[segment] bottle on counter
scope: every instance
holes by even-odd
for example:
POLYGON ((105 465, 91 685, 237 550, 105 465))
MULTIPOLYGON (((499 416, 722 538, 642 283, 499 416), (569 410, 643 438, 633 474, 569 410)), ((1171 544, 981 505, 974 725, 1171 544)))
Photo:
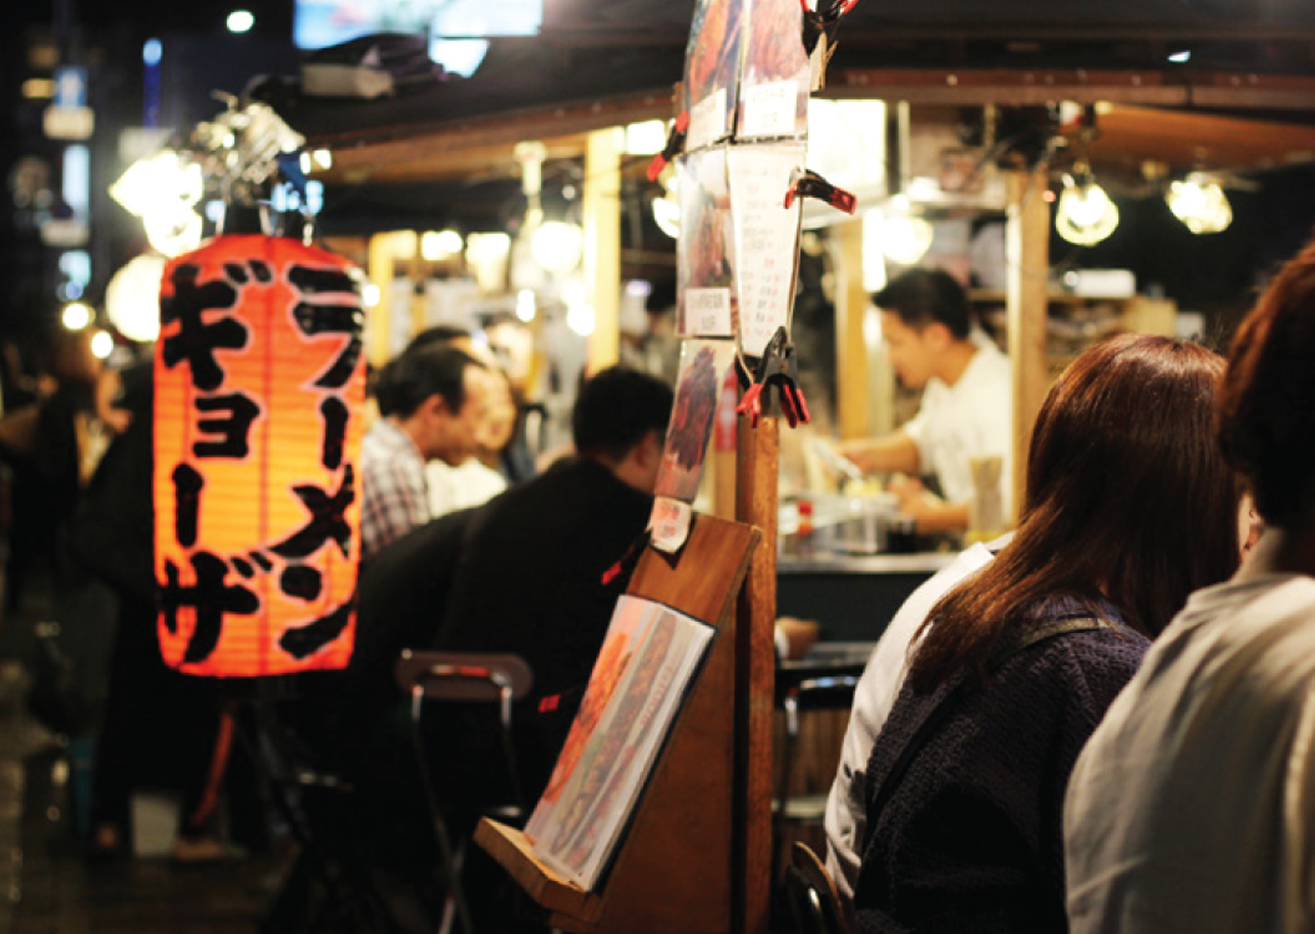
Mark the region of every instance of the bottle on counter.
POLYGON ((795 556, 800 557, 810 557, 814 554, 815 546, 814 506, 812 501, 807 499, 800 499, 796 504, 798 516, 798 522, 795 537, 795 556))

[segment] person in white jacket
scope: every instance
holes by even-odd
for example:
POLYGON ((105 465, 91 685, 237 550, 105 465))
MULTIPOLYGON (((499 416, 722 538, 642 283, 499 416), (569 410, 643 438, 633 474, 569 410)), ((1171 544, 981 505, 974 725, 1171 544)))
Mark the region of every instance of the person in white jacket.
POLYGON ((850 719, 842 745, 840 762, 827 802, 824 820, 826 839, 826 864, 847 911, 851 908, 853 886, 859 871, 866 819, 865 772, 875 737, 883 727, 903 681, 914 636, 933 606, 954 587, 984 566, 1009 539, 1007 534, 987 544, 977 543, 960 553, 955 560, 919 586, 901 606, 881 636, 856 687, 850 719))

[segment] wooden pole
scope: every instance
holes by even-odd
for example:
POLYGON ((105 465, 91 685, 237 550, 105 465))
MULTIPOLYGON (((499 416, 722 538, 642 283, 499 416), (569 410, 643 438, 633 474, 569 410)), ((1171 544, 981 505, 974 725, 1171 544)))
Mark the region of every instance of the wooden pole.
POLYGON ((776 556, 778 501, 779 441, 777 418, 762 418, 755 429, 741 416, 737 434, 738 475, 737 496, 737 520, 760 529, 763 537, 753 556, 738 607, 736 638, 736 775, 733 780, 733 804, 735 901, 731 929, 739 934, 766 934, 769 928, 771 893, 771 811, 773 791, 772 744, 775 664, 774 629, 776 610, 776 556))
POLYGON ((426 286, 429 272, 427 263, 424 259, 421 250, 421 235, 416 233, 409 266, 410 296, 410 321, 412 337, 420 332, 428 325, 428 296, 426 286))
POLYGON ((595 326, 588 343, 587 370, 592 373, 619 361, 620 269, 620 245, 621 129, 614 127, 589 133, 586 144, 582 207, 584 243, 584 271, 589 301, 595 311, 595 326))
POLYGON ((1043 172, 1017 170, 1009 173, 1007 180, 1006 260, 1007 264, 1006 297, 1008 345, 1013 374, 1014 408, 1013 503, 1015 521, 1023 503, 1028 448, 1033 425, 1050 383, 1047 362, 1046 344, 1049 261, 1048 257, 1050 212, 1045 196, 1048 180, 1043 172))
POLYGON ((368 249, 368 275, 378 294, 377 304, 369 310, 366 320, 367 359, 374 366, 382 366, 390 358, 391 313, 391 288, 394 275, 394 263, 391 233, 377 233, 370 237, 368 249))
POLYGON ((834 229, 837 242, 836 330, 837 425, 841 439, 866 438, 872 433, 871 367, 864 332, 864 320, 870 299, 863 287, 863 225, 861 221, 838 224, 834 229))

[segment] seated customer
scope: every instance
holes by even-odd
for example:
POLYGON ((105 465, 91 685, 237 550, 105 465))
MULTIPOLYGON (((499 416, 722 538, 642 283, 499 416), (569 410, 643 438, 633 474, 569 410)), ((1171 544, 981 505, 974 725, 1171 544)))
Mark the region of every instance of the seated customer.
POLYGON ((674 393, 661 380, 638 371, 614 366, 584 381, 571 417, 576 456, 559 461, 542 474, 507 491, 475 510, 470 518, 433 646, 442 650, 517 653, 526 659, 534 674, 533 695, 524 706, 534 739, 524 747, 525 792, 531 804, 545 785, 593 667, 617 599, 628 582, 625 574, 604 578, 622 560, 635 557, 652 510, 654 488, 674 393), (557 706, 550 712, 529 714, 545 700, 557 706))
POLYGON ((989 562, 1011 537, 1012 533, 989 543, 974 543, 910 594, 886 626, 865 667, 856 689, 836 774, 827 801, 824 822, 827 841, 826 865, 846 909, 852 908, 853 887, 859 871, 866 826, 865 770, 875 739, 888 717, 904 678, 910 647, 915 634, 925 621, 929 610, 948 592, 989 562))
MULTIPOLYGON (((417 785, 402 696, 393 679, 393 668, 403 647, 520 654, 533 669, 534 693, 517 707, 515 723, 520 784, 526 806, 533 805, 552 768, 627 576, 606 574, 638 550, 652 509, 654 484, 674 394, 664 382, 636 371, 611 367, 584 381, 571 417, 577 455, 476 507, 441 516, 384 547, 362 571, 356 648, 332 723, 339 757, 349 758, 364 830, 361 845, 394 870, 409 865, 421 876, 429 874, 423 799, 417 785), (540 699, 563 694, 556 711, 538 714, 540 699)), ((432 753, 432 772, 454 838, 465 839, 484 804, 506 802, 509 791, 492 713, 473 709, 458 716, 428 716, 424 747, 432 753)), ((490 894, 499 874, 475 851, 467 852, 466 886, 472 912, 482 915, 502 896, 490 894)))
POLYGON ((1112 707, 1076 764, 1066 803, 1064 820, 1069 919, 1074 932, 1190 933, 1315 931, 1315 550, 1315 278, 1315 245, 1309 245, 1281 270, 1242 323, 1235 337, 1221 395, 1219 430, 1224 456, 1244 475, 1266 530, 1231 581, 1195 593, 1149 654, 1142 669, 1112 707))
POLYGON ((1195 588, 1224 579, 1237 566, 1236 486, 1212 439, 1212 408, 1224 361, 1203 348, 1165 338, 1129 335, 1107 341, 1081 354, 1052 388, 1038 416, 1029 453, 1025 507, 1013 540, 969 581, 938 601, 918 635, 908 674, 871 753, 866 774, 866 839, 853 903, 860 931, 1001 932, 1065 930, 1060 812, 1069 772, 1087 736, 1137 667, 1148 645, 1195 588))
POLYGON ((362 439, 359 460, 361 562, 368 563, 383 547, 431 519, 425 463, 433 458, 457 465, 475 453, 475 434, 483 417, 490 390, 488 373, 480 362, 457 348, 441 345, 427 345, 411 348, 389 362, 379 374, 374 389, 379 415, 362 439))

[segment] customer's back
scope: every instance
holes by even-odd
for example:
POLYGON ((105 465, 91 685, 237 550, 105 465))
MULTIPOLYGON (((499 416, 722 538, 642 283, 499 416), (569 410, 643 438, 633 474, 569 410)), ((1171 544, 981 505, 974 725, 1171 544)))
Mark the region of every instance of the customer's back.
POLYGON ((1235 483, 1212 442, 1212 403, 1224 361, 1204 349, 1165 338, 1125 336, 1102 343, 1081 355, 1050 391, 1033 431, 1024 513, 1012 541, 975 576, 940 600, 930 612, 898 699, 875 742, 867 771, 867 839, 853 898, 860 929, 932 932, 1001 932, 1064 929, 1063 863, 1060 818, 1066 779, 1087 736, 1137 667, 1148 644, 1195 587, 1222 579, 1236 566, 1235 483))
POLYGON ((1315 930, 1315 367, 1315 248, 1312 244, 1284 266, 1244 321, 1233 344, 1220 402, 1220 437, 1225 456, 1242 474, 1266 529, 1231 580, 1196 592, 1150 653, 1144 666, 1110 710, 1081 755, 1068 790, 1064 816, 1068 909, 1072 931, 1128 934, 1208 934, 1245 931, 1304 932, 1315 930))

